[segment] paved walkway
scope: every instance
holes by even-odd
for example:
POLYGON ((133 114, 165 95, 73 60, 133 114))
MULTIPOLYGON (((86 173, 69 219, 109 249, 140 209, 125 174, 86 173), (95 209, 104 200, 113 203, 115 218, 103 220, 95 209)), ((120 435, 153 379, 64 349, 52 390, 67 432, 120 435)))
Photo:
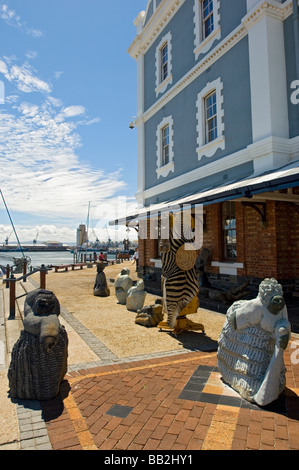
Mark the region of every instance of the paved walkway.
MULTIPOLYGON (((201 450, 292 450, 299 449, 299 336, 294 335, 284 356, 287 369, 287 388, 278 401, 262 409, 243 400, 222 381, 216 365, 216 351, 170 351, 166 353, 119 359, 62 307, 63 320, 80 335, 98 357, 99 361, 80 363, 70 365, 59 396, 46 402, 8 400, 5 379, 8 361, 0 363, 1 383, 1 409, 8 408, 2 420, 0 435, 0 450, 14 449, 95 450, 110 451, 110 457, 118 455, 115 451, 130 451, 142 461, 142 455, 132 451, 148 450, 155 455, 160 451, 179 452, 180 458, 189 456, 188 451, 201 450)), ((3 288, 0 297, 0 343, 6 327, 6 340, 8 351, 19 333, 20 323, 17 319, 9 322, 5 320, 7 316, 7 293, 3 288)))

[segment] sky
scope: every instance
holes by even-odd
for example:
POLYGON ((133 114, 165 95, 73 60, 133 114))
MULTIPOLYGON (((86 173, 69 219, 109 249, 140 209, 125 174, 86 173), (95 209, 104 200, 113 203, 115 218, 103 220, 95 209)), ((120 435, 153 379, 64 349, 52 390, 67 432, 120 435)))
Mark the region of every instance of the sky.
MULTIPOLYGON (((129 129, 129 123, 136 114, 136 63, 126 52, 137 34, 133 22, 140 12, 146 9, 147 0, 0 0, 0 187, 21 243, 30 242, 37 236, 37 241, 58 241, 75 244, 77 227, 82 223, 88 223, 91 233, 101 239, 124 239, 124 226, 116 229, 107 226, 107 222, 136 206, 135 196, 137 185, 137 131, 129 129)), ((8 236, 10 244, 16 241, 3 201, 0 197, 0 246, 8 236)), ((135 230, 128 238, 137 239, 135 230)))

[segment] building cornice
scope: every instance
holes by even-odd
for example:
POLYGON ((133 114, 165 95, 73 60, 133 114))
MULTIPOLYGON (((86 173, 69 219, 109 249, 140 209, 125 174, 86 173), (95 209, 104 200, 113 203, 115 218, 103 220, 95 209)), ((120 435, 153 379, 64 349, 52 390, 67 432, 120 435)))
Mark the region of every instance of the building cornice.
POLYGON ((130 46, 128 50, 129 55, 136 60, 140 54, 144 54, 157 38, 182 5, 186 0, 162 0, 160 4, 149 21, 144 27, 141 33, 138 35, 136 37, 130 46))

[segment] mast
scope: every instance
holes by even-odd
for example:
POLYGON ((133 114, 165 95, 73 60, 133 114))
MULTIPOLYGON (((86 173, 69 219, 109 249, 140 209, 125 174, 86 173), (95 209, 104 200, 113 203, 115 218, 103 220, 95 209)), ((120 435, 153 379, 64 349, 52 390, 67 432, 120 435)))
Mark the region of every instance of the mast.
POLYGON ((90 210, 90 203, 89 201, 88 207, 88 211, 86 225, 87 240, 86 241, 86 252, 87 254, 89 240, 88 239, 89 222, 90 210))
POLYGON ((25 260, 25 257, 22 246, 21 245, 17 234, 11 217, 3 194, 1 188, 0 191, 4 205, 5 207, 10 220, 14 233, 16 237, 17 241, 19 247, 22 252, 22 255, 25 260))

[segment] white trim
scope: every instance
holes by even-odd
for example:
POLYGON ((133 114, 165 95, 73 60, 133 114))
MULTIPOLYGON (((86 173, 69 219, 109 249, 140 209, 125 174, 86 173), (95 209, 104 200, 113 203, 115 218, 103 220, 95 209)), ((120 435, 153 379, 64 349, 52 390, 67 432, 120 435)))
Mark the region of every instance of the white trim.
POLYGON ((224 117, 223 96, 223 83, 219 76, 219 78, 206 85, 197 96, 197 101, 196 105, 197 107, 197 141, 198 149, 197 147, 198 160, 201 160, 202 156, 210 157, 214 155, 218 149, 225 150, 224 122, 223 121, 224 117), (216 91, 217 120, 217 139, 206 144, 206 130, 205 107, 204 103, 206 96, 214 90, 216 91))
POLYGON ((129 47, 128 52, 132 58, 136 59, 139 54, 145 54, 169 23, 186 0, 161 0, 160 4, 144 27, 142 33, 136 37, 129 47))
POLYGON ((212 261, 210 266, 219 267, 219 274, 224 274, 237 276, 237 269, 241 269, 244 268, 244 264, 243 263, 231 262, 220 262, 212 261))
POLYGON ((156 171, 158 179, 160 176, 165 177, 170 173, 168 172, 174 172, 174 149, 173 151, 174 146, 173 137, 173 119, 171 115, 164 118, 157 127, 156 134, 156 147, 157 167, 156 171), (167 124, 169 127, 169 163, 165 165, 162 165, 162 150, 161 131, 167 124))
POLYGON ((208 37, 203 40, 203 27, 202 10, 201 6, 202 0, 194 0, 194 5, 193 9, 194 13, 194 48, 195 60, 197 60, 200 54, 204 54, 208 52, 211 48, 214 42, 215 41, 221 39, 220 16, 220 0, 213 0, 213 10, 214 28, 212 33, 208 37))
POLYGON ((151 261, 149 262, 154 263, 155 266, 153 267, 158 268, 162 268, 162 260, 160 259, 153 259, 153 258, 149 260, 151 261))
POLYGON ((173 77, 172 76, 172 36, 170 30, 161 40, 159 44, 156 49, 155 58, 155 67, 156 83, 155 81, 156 86, 155 91, 157 97, 161 93, 165 92, 167 87, 172 84, 173 77), (161 82, 161 50, 165 44, 167 44, 168 50, 168 70, 167 77, 161 82))
MULTIPOLYGON (((174 188, 183 186, 196 181, 200 186, 202 180, 210 176, 249 162, 253 162, 254 168, 258 168, 260 159, 264 158, 264 162, 268 160, 268 166, 263 166, 263 171, 273 171, 276 167, 271 159, 273 155, 282 157, 283 164, 287 164, 299 160, 299 136, 292 139, 272 138, 268 138, 260 142, 255 143, 240 151, 200 167, 196 169, 149 188, 138 194, 140 200, 144 201, 149 198, 157 196, 174 188)), ((255 170, 252 175, 259 174, 255 170)))
POLYGON ((288 100, 285 58, 284 29, 282 10, 279 3, 277 2, 267 8, 258 10, 259 15, 247 22, 247 26, 251 26, 248 32, 250 71, 251 105, 252 117, 252 125, 253 143, 269 136, 274 136, 287 138, 289 135, 288 100))

